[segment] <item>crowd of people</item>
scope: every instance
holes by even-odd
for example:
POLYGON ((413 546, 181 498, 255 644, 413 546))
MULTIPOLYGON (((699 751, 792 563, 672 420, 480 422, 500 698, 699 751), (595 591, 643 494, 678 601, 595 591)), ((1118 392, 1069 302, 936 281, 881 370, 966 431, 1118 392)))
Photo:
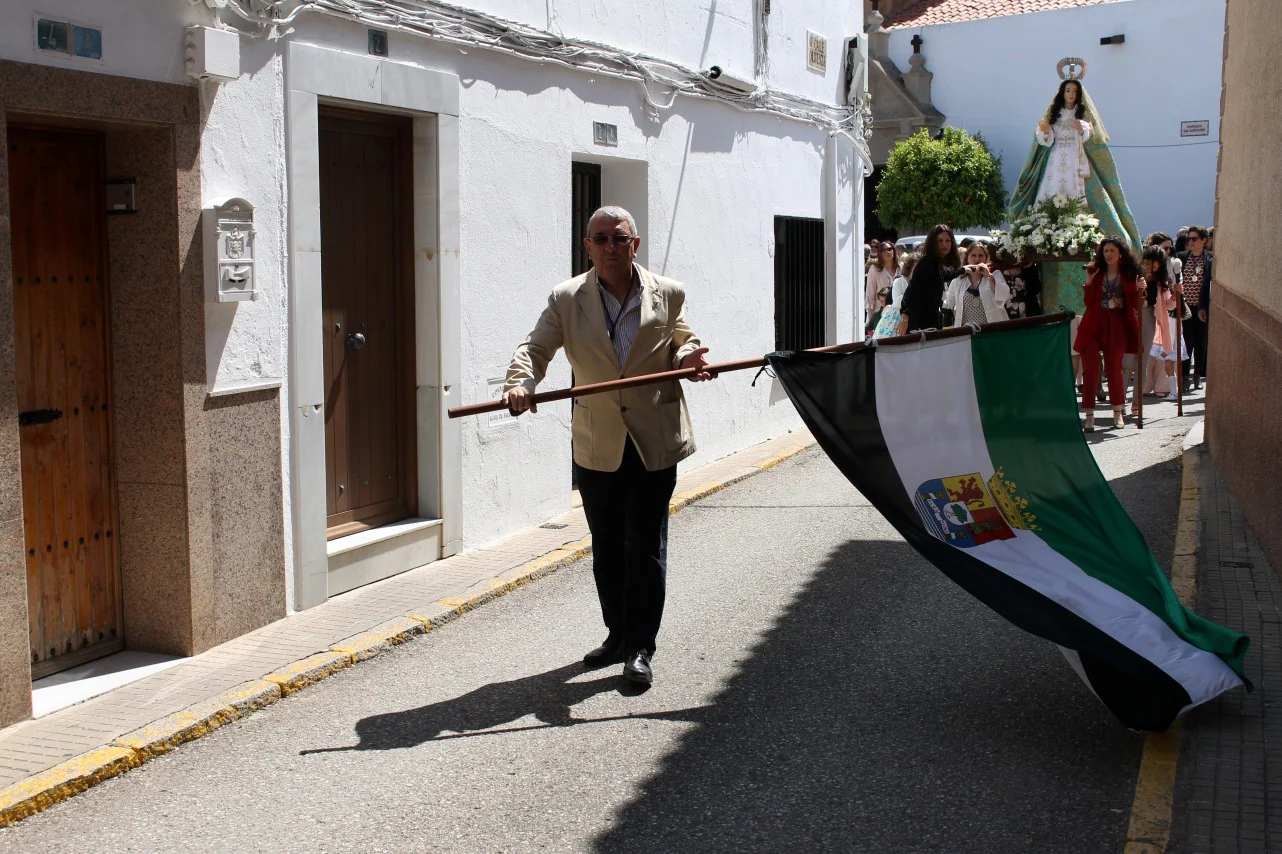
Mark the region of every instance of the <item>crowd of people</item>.
MULTIPOLYGON (((1094 431, 1096 403, 1106 386, 1115 430, 1124 427, 1128 391, 1131 417, 1139 417, 1142 395, 1171 400, 1201 389, 1207 373, 1207 338, 1213 266, 1214 229, 1191 225, 1178 231, 1174 238, 1161 231, 1148 235, 1138 259, 1127 240, 1113 236, 1102 241, 1086 268, 1085 311, 1072 321, 1073 366, 1082 396, 1083 430, 1094 431)), ((958 239, 948 225, 936 225, 916 251, 903 251, 890 241, 872 241, 866 246, 865 340, 885 338, 923 330, 1040 316, 1044 312, 1039 268, 1002 257, 995 246, 970 236, 958 239)))

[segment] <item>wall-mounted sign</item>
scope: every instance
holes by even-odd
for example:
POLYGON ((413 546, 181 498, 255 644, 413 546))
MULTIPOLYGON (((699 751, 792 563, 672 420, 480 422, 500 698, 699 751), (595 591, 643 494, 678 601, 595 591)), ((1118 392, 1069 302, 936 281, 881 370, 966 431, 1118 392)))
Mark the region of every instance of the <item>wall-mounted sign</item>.
POLYGON ((827 45, 827 39, 821 35, 807 30, 807 64, 809 68, 819 71, 826 71, 827 45))
POLYGON ((36 45, 38 50, 66 54, 70 53, 70 26, 68 22, 45 19, 37 19, 36 28, 36 45))
POLYGON ((593 122, 593 134, 594 142, 599 145, 618 146, 618 134, 617 125, 600 122, 593 122))
POLYGON ((102 30, 95 28, 82 26, 69 21, 37 17, 35 21, 35 37, 36 47, 39 52, 58 54, 96 61, 101 61, 103 57, 102 40, 102 30))
POLYGON ((80 58, 95 60, 102 60, 102 35, 101 30, 73 25, 72 30, 72 46, 74 55, 80 58))
POLYGON ((1196 121, 1182 121, 1180 124, 1180 137, 1208 136, 1210 128, 1210 120, 1198 120, 1196 121))
POLYGON ((106 181, 105 200, 108 214, 115 214, 136 213, 136 181, 132 179, 116 179, 106 181))

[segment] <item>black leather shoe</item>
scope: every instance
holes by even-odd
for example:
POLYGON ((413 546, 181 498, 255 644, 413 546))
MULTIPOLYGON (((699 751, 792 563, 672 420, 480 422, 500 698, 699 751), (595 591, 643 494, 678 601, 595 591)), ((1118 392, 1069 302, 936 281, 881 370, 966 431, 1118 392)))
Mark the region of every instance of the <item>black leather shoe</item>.
POLYGON ((653 675, 651 665, 651 654, 645 650, 640 650, 627 657, 622 674, 624 678, 636 683, 648 685, 652 683, 653 675))
POLYGON ((586 654, 583 659, 583 664, 589 668, 597 668, 619 663, 625 660, 623 644, 607 638, 606 642, 586 654))

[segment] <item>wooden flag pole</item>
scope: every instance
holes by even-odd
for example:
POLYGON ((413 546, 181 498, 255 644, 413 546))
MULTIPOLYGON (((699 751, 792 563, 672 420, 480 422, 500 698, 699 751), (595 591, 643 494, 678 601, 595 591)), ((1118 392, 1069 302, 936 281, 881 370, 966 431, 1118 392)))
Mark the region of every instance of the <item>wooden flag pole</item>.
MULTIPOLYGON (((697 369, 688 368, 579 386, 535 394, 532 399, 535 404, 615 391, 688 378, 697 373, 697 369)), ((874 344, 852 343, 812 349, 804 352, 847 353, 880 346, 905 344, 971 335, 974 331, 969 325, 939 330, 910 333, 906 335, 881 339, 874 344)), ((1006 329, 1041 325, 1074 318, 1074 312, 1062 312, 1055 314, 1032 317, 981 325, 979 331, 1006 329)), ((502 399, 494 401, 451 408, 447 412, 449 419, 508 410, 502 399)), ((759 357, 708 365, 704 370, 714 375, 737 371, 763 368, 766 364, 766 359, 759 357)))
MULTIPOLYGON (((1140 289, 1140 296, 1137 317, 1140 334, 1139 339, 1137 359, 1137 371, 1134 392, 1134 401, 1138 402, 1137 411, 1137 419, 1136 423, 1137 429, 1143 429, 1144 425, 1143 410, 1143 389, 1145 380, 1147 351, 1144 345, 1143 334, 1143 312, 1146 301, 1146 289, 1140 289)), ((1139 281, 1144 282, 1142 276, 1139 281)))
POLYGON ((1175 352, 1176 357, 1175 364, 1175 375, 1177 379, 1177 417, 1183 417, 1183 389, 1184 383, 1182 355, 1183 351, 1182 334, 1184 303, 1182 289, 1177 296, 1177 300, 1175 324, 1176 332, 1175 341, 1176 345, 1175 352))

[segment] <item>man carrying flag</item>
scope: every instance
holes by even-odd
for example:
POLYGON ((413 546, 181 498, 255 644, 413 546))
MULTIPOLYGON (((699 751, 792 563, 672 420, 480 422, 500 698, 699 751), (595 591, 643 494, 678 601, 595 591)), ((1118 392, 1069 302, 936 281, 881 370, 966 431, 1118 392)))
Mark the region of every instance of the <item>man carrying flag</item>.
MULTIPOLYGON (((604 643, 584 656, 585 666, 596 667, 622 662, 624 678, 649 685, 665 595, 668 504, 676 484, 676 464, 696 450, 680 382, 672 381, 575 399, 572 432, 575 471, 593 544, 593 573, 608 635, 604 643)), ((503 401, 513 415, 536 410, 531 397, 557 349, 564 348, 578 381, 592 383, 679 369, 697 369, 691 380, 707 380, 706 352, 684 319, 684 287, 677 281, 654 275, 634 262, 640 242, 633 216, 621 207, 601 207, 590 217, 584 244, 594 265, 590 271, 556 286, 535 328, 516 350, 507 373, 503 401)))

